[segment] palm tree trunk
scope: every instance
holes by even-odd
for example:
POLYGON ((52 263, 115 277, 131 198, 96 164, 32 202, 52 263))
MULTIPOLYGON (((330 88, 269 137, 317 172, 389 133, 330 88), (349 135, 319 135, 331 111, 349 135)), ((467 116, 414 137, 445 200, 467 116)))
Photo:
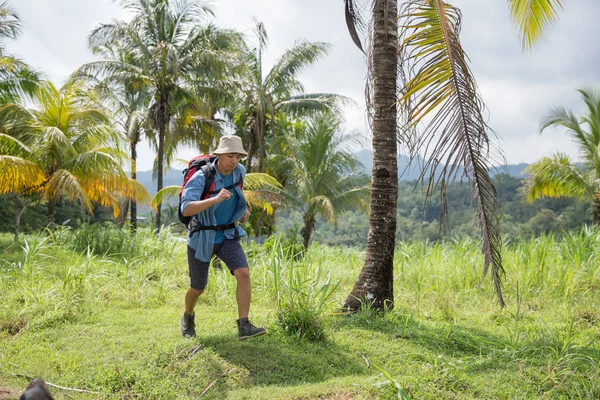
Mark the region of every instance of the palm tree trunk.
MULTIPOLYGON (((137 203, 133 197, 130 201, 131 212, 130 215, 130 230, 132 235, 135 235, 137 230, 137 203)), ((137 166, 136 162, 137 158, 137 141, 131 141, 131 158, 132 162, 131 167, 131 179, 136 180, 137 178, 137 166)))
POLYGON ((264 141, 264 136, 265 126, 264 115, 260 115, 257 111, 256 138, 257 143, 258 163, 258 172, 264 172, 265 170, 264 160, 265 156, 264 141))
POLYGON ((272 235, 273 235, 275 224, 275 219, 276 207, 273 207, 273 211, 271 215, 267 217, 268 224, 267 225, 267 237, 269 237, 272 235))
POLYGON ((396 118, 397 52, 398 45, 397 36, 397 0, 375 0, 373 12, 374 25, 372 42, 373 48, 371 64, 373 77, 373 102, 374 112, 372 130, 373 161, 371 187, 371 206, 365 263, 352 291, 344 303, 344 308, 353 311, 359 310, 362 304, 367 304, 376 309, 391 309, 393 305, 393 263, 395 243, 398 182, 396 132, 397 122, 396 118))
POLYGON ((255 120, 250 124, 248 150, 248 155, 246 159, 246 172, 248 173, 252 172, 252 164, 254 155, 255 147, 256 124, 256 120, 255 120))
POLYGON ((255 237, 258 238, 262 236, 263 218, 265 214, 265 212, 266 211, 262 210, 258 217, 256 222, 255 225, 255 237))
POLYGON ((600 226, 600 191, 596 191, 593 196, 593 213, 594 223, 598 226, 600 226))
MULTIPOLYGON (((168 89, 164 87, 160 89, 160 98, 155 111, 155 115, 156 125, 159 131, 158 143, 157 168, 157 193, 163 188, 164 147, 166 131, 169 121, 169 113, 168 109, 169 105, 169 94, 168 89)), ((155 227, 157 231, 161 228, 161 202, 157 206, 157 210, 155 223, 155 227)))
POLYGON ((20 229, 21 217, 25 210, 25 204, 22 200, 19 195, 15 195, 11 197, 13 197, 14 211, 14 220, 15 224, 14 233, 14 239, 17 243, 19 239, 20 229))
POLYGON ((314 217, 308 217, 306 214, 304 217, 305 224, 301 231, 301 235, 303 236, 303 246, 305 252, 307 250, 309 246, 310 238, 314 229, 315 224, 315 220, 314 217))
POLYGON ((55 210, 55 200, 51 199, 48 199, 48 226, 51 231, 54 231, 55 225, 55 214, 54 216, 55 210))

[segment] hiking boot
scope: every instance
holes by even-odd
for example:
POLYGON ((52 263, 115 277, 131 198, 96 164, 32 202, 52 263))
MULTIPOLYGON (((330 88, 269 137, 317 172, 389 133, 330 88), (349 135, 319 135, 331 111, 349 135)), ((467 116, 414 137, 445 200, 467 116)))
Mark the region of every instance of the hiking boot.
POLYGON ((238 333, 238 339, 243 340, 262 335, 266 334, 266 329, 262 328, 256 328, 253 324, 249 322, 248 318, 237 319, 238 333))
POLYGON ((195 315, 190 315, 184 312, 180 320, 180 329, 183 336, 187 338, 192 338, 196 337, 195 326, 195 315))

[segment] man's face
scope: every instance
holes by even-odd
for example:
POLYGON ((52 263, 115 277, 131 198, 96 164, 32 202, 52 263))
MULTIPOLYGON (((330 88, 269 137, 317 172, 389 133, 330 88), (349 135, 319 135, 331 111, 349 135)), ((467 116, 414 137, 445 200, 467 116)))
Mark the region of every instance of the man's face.
POLYGON ((222 154, 218 156, 219 162, 218 164, 221 170, 227 175, 233 171, 237 166, 241 160, 244 156, 240 154, 234 153, 225 153, 227 154, 222 154))

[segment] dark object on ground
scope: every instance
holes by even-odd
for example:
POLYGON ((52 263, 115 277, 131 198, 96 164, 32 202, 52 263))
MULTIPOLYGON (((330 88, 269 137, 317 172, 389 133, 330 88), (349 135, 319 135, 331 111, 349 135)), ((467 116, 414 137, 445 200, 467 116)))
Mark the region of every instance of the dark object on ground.
POLYGON ((54 400, 45 381, 40 378, 36 378, 31 381, 27 387, 25 392, 20 396, 19 400, 54 400))

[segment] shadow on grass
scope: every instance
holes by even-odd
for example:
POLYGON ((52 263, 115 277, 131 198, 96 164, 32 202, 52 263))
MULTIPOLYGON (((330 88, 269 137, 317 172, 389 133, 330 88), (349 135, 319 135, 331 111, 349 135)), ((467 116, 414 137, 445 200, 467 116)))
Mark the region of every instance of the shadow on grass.
POLYGON ((311 383, 318 383, 336 377, 366 373, 367 369, 365 363, 358 354, 353 354, 352 351, 330 342, 322 342, 316 343, 303 340, 296 340, 269 333, 271 334, 244 341, 232 341, 231 336, 215 336, 202 338, 202 343, 228 362, 244 368, 248 370, 254 385, 260 386, 275 385, 288 386, 311 383))

